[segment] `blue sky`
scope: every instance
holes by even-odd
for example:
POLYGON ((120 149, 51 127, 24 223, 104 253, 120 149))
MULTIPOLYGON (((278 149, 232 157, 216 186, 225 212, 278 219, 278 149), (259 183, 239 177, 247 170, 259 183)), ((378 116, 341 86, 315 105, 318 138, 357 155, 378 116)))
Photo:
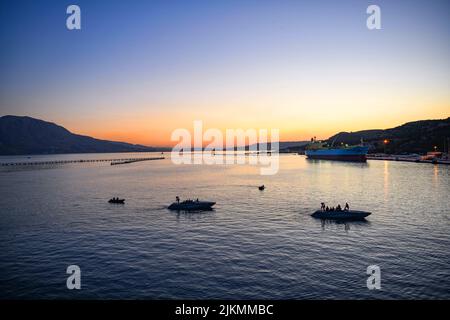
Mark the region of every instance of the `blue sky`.
POLYGON ((280 128, 287 140, 332 134, 336 131, 387 127, 411 120, 449 116, 450 1, 444 1, 226 1, 43 1, 3 0, 0 5, 0 40, 2 44, 0 55, 0 114, 28 115, 60 123, 77 132, 150 144, 162 144, 171 131, 178 127, 187 127, 196 119, 202 119, 211 126, 226 128, 263 126, 280 128), (66 30, 66 9, 72 3, 81 7, 82 31, 66 30), (379 4, 382 15, 382 30, 367 30, 366 24, 368 4, 379 4), (163 140, 154 140, 158 132, 163 140))

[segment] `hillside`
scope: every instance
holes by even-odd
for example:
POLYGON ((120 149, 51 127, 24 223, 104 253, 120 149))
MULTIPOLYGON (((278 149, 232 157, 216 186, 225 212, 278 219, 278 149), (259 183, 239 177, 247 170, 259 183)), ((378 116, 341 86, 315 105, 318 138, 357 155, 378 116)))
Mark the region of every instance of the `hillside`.
POLYGON ((435 145, 438 151, 447 151, 450 137, 450 117, 446 119, 434 120, 424 120, 406 123, 400 126, 383 130, 368 130, 353 132, 341 132, 329 138, 326 142, 338 144, 342 143, 353 144, 358 144, 362 138, 365 143, 369 144, 371 148, 369 152, 404 153, 425 153, 434 149, 435 145), (385 140, 389 141, 386 145, 382 142, 385 140))
POLYGON ((113 141, 101 140, 86 136, 74 134, 59 125, 30 117, 8 116, 0 117, 0 155, 44 154, 79 153, 139 152, 159 151, 155 148, 113 141))

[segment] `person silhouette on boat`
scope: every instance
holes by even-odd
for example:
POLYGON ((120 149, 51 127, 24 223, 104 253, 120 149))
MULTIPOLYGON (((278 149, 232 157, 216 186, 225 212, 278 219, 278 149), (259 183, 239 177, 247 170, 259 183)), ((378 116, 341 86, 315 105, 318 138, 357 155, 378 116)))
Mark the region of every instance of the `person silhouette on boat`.
POLYGON ((337 211, 342 211, 342 209, 339 203, 336 208, 337 211))
POLYGON ((325 211, 330 211, 328 206, 327 205, 325 211))
POLYGON ((179 196, 176 196, 176 202, 179 203, 180 203, 180 199, 179 196))
POLYGON ((321 210, 324 211, 325 211, 325 203, 323 202, 321 202, 321 210))
POLYGON ((199 199, 197 197, 196 202, 199 202, 199 199))
POLYGON ((349 204, 346 202, 344 209, 344 211, 349 211, 349 204))

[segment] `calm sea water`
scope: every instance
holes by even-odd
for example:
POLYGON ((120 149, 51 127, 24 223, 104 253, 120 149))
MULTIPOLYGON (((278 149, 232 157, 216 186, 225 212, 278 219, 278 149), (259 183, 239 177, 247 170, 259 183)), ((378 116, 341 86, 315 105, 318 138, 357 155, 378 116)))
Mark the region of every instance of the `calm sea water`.
MULTIPOLYGON (((280 172, 273 176, 260 176, 258 167, 247 165, 173 165, 169 159, 114 166, 104 163, 15 168, 0 167, 0 298, 140 298, 161 299, 170 298, 295 299, 450 298, 450 170, 449 166, 395 162, 371 161, 365 164, 307 160, 299 155, 280 155, 280 172), (331 205, 350 203, 351 208, 373 211, 366 221, 345 223, 323 222, 309 216, 324 201, 331 205), (177 195, 183 198, 198 198, 218 202, 213 212, 187 214, 170 212, 166 208, 177 195), (66 267, 76 263, 81 269, 81 290, 66 290, 66 267), (368 265, 378 265, 381 269, 381 290, 368 290, 366 286, 366 270, 368 265), (106 200, 114 196, 126 197, 126 205, 109 205, 106 200), (268 188, 262 192, 256 187, 263 183, 268 188)), ((130 155, 70 155, 47 157, 34 157, 30 160, 126 157, 130 155)), ((3 156, 0 161, 18 160, 3 156)))

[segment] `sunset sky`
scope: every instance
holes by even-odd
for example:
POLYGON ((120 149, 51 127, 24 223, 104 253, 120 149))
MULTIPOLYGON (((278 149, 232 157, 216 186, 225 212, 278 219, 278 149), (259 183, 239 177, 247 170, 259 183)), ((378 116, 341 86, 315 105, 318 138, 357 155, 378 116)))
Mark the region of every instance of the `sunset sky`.
POLYGON ((26 115, 57 123, 74 132, 100 138, 159 146, 170 145, 170 133, 177 128, 191 129, 194 120, 203 120, 205 128, 279 128, 281 140, 304 140, 314 136, 325 138, 337 132, 390 127, 414 120, 450 117, 450 1, 378 1, 264 1, 236 0, 184 1, 39 1, 7 0, 0 3, 0 115, 26 115), (69 31, 66 27, 66 9, 71 3, 81 6, 82 30, 69 31), (366 8, 370 3, 381 6, 382 30, 368 30, 366 26, 366 8))

